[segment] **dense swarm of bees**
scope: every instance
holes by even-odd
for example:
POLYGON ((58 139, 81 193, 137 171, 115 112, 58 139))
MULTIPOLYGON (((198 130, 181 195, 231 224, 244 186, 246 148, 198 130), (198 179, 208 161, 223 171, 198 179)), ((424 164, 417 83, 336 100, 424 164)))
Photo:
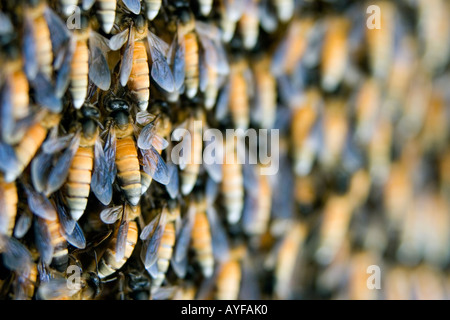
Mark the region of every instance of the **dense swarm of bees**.
MULTIPOLYGON (((445 0, 363 1, 327 0, 15 0, 0 4, 0 39, 2 68, 0 82, 0 299, 441 299, 449 297, 450 187, 449 103, 450 3, 445 0), (190 158, 200 157, 203 149, 202 128, 279 129, 279 169, 276 175, 261 175, 260 164, 225 163, 221 166, 172 161, 170 151, 187 139, 174 133, 176 128, 186 128, 194 141, 190 158), (381 270, 381 290, 370 290, 367 281, 374 266, 381 270), (374 5, 379 9, 380 28, 370 28, 368 7, 374 5), (202 121, 203 128, 195 127, 195 121, 202 121)), ((237 153, 226 141, 225 154, 237 153)))

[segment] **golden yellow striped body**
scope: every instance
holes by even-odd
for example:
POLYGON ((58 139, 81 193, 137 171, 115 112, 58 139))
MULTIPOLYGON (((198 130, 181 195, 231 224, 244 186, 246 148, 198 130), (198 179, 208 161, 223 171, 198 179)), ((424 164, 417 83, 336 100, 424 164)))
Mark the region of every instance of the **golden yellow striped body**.
POLYGON ((295 270, 296 262, 299 251, 307 234, 307 230, 306 225, 297 222, 291 226, 282 242, 280 249, 278 253, 277 262, 275 270, 275 280, 276 278, 275 291, 278 299, 288 299, 289 297, 290 287, 295 270))
POLYGON ((96 12, 98 16, 102 28, 104 32, 108 34, 110 33, 115 21, 117 1, 115 0, 98 0, 96 1, 97 5, 97 9, 96 12))
POLYGON ((132 62, 132 66, 130 76, 127 85, 130 90, 137 99, 140 110, 147 110, 148 102, 150 98, 150 81, 148 60, 147 53, 144 42, 141 40, 139 40, 134 43, 134 48, 132 62))
POLYGON ((118 182, 128 201, 132 206, 136 206, 140 199, 142 189, 141 184, 141 177, 140 166, 138 158, 136 143, 133 137, 133 126, 129 123, 125 128, 121 129, 116 127, 116 133, 117 137, 116 146, 116 161, 118 182))
POLYGON ((251 49, 255 46, 258 39, 259 33, 259 20, 258 13, 246 10, 242 15, 239 21, 239 26, 243 39, 243 44, 245 49, 251 49))
POLYGON ((193 98, 197 94, 199 83, 199 59, 198 44, 196 34, 192 31, 185 33, 183 39, 185 47, 185 76, 186 94, 188 98, 193 98))
POLYGON ((346 67, 347 66, 348 54, 347 34, 349 27, 349 22, 344 18, 338 18, 336 17, 330 20, 324 42, 324 47, 322 53, 322 62, 321 66, 322 82, 322 87, 327 91, 334 91, 343 78, 346 67))
POLYGON ((15 120, 23 119, 25 117, 29 114, 29 84, 25 74, 21 69, 19 69, 12 73, 12 82, 11 80, 12 88, 12 104, 13 108, 12 113, 15 120))
POLYGON ((268 227, 271 213, 272 199, 272 189, 267 175, 259 175, 258 198, 258 203, 256 215, 256 218, 251 225, 249 230, 251 234, 256 234, 260 235, 266 232, 268 227))
POLYGON ((166 224, 162 237, 160 246, 158 250, 157 256, 158 256, 157 260, 158 276, 153 280, 152 285, 154 287, 159 287, 165 279, 165 275, 169 267, 170 261, 172 257, 176 236, 175 230, 175 226, 173 221, 166 224))
POLYGON ((74 107, 78 109, 82 106, 84 102, 87 95, 88 81, 89 83, 88 76, 89 68, 88 64, 89 56, 89 52, 87 44, 87 36, 79 35, 77 41, 75 50, 71 64, 70 81, 69 90, 72 96, 73 100, 74 107))
POLYGON ((379 1, 372 3, 377 5, 382 13, 380 16, 380 29, 366 29, 367 35, 367 42, 368 48, 367 52, 371 71, 375 78, 384 79, 389 75, 391 63, 393 57, 394 37, 396 13, 394 4, 388 1, 379 1))
POLYGON ((103 256, 98 265, 98 276, 101 278, 105 278, 119 270, 126 262, 133 252, 135 246, 137 242, 138 234, 138 230, 137 225, 135 221, 129 221, 129 227, 127 236, 125 252, 124 257, 120 261, 116 261, 115 255, 116 249, 117 238, 115 237, 111 240, 103 256))
POLYGON ((53 61, 52 42, 51 44, 50 32, 46 21, 43 15, 40 15, 35 18, 34 23, 35 33, 34 35, 36 43, 36 58, 39 66, 39 70, 49 79, 52 79, 52 75, 53 69, 52 65, 53 61))
POLYGON ((248 129, 250 120, 250 112, 248 90, 247 83, 242 71, 245 66, 240 63, 232 66, 230 74, 230 88, 229 107, 233 123, 236 129, 241 129, 245 130, 248 129))
POLYGON ((61 232, 61 226, 57 217, 54 221, 44 220, 47 226, 48 230, 50 234, 51 243, 54 249, 53 254, 53 258, 52 263, 58 271, 62 272, 66 271, 68 263, 68 251, 67 244, 66 240, 61 232))
POLYGON ((42 144, 46 137, 48 130, 52 127, 58 124, 61 117, 59 114, 55 114, 47 113, 43 120, 41 122, 33 124, 27 131, 24 135, 22 139, 14 148, 17 159, 17 164, 16 169, 12 172, 8 172, 4 180, 10 181, 15 180, 24 170, 29 164, 42 144))
POLYGON ((191 136, 191 144, 190 157, 186 166, 180 173, 181 181, 181 190, 184 195, 189 194, 192 190, 195 185, 200 170, 200 166, 202 159, 203 142, 202 127, 203 121, 205 120, 203 114, 197 114, 197 117, 189 119, 188 129, 191 136), (195 125, 195 121, 201 121, 196 123, 195 125))
POLYGON ((276 81, 274 77, 270 71, 270 61, 269 57, 266 57, 257 63, 254 69, 255 73, 255 80, 258 93, 258 98, 260 117, 260 124, 262 128, 272 128, 276 118, 277 98, 277 94, 276 81))
POLYGON ((236 149, 229 147, 229 144, 226 144, 226 153, 224 156, 224 162, 222 166, 222 171, 223 177, 221 185, 221 191, 224 203, 227 213, 227 219, 229 223, 233 224, 238 222, 242 214, 244 203, 244 191, 242 165, 237 160, 236 149))
POLYGON ((192 247, 196 254, 196 258, 200 266, 205 277, 209 277, 213 274, 214 264, 213 250, 212 243, 210 225, 205 211, 206 209, 206 203, 204 202, 197 205, 195 219, 192 231, 192 247))
POLYGON ((3 181, 3 177, 0 177, 0 195, 2 206, 0 209, 0 235, 6 235, 11 237, 13 233, 15 223, 15 219, 17 212, 18 196, 17 189, 15 181, 11 182, 7 182, 3 181))
POLYGON ((208 110, 212 109, 216 102, 219 88, 219 83, 218 74, 215 69, 210 66, 206 66, 207 78, 207 82, 206 87, 204 93, 205 104, 205 108, 208 110))
POLYGON ((216 299, 221 300, 237 300, 239 295, 241 278, 242 274, 241 273, 240 263, 236 260, 231 260, 224 263, 221 268, 217 280, 217 284, 216 299))
POLYGON ((144 0, 147 19, 152 20, 158 15, 161 5, 162 0, 144 0))
POLYGON ((83 214, 86 208, 90 191, 90 186, 94 161, 94 144, 97 136, 96 134, 93 138, 89 139, 82 137, 80 141, 80 145, 72 161, 65 187, 66 196, 66 200, 72 219, 77 221, 83 214))

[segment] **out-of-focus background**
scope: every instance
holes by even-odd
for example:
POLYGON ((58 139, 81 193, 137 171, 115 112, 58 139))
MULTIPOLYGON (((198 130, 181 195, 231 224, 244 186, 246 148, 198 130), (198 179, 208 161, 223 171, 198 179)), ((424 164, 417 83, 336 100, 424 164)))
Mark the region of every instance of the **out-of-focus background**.
POLYGON ((450 0, 353 1, 349 0, 181 0, 25 1, 0 3, 1 86, 0 103, 0 298, 5 299, 440 299, 450 299, 450 0), (186 168, 173 164, 165 144, 153 137, 157 134, 169 141, 174 128, 184 127, 199 138, 191 126, 194 120, 202 120, 205 128, 279 129, 279 171, 274 175, 261 175, 261 165, 224 166, 220 170, 204 166, 186 168), (76 131, 85 139, 90 130, 102 138, 82 146, 91 162, 82 174, 58 175, 53 168, 80 170, 73 160, 79 149, 66 133, 76 131), (77 6, 82 29, 67 29, 71 5, 77 6), (110 155, 116 143, 113 128, 130 146, 110 155), (75 289, 69 286, 74 270, 80 270, 82 287, 75 289), (123 168, 129 165, 138 179, 129 185, 123 168), (136 165, 126 163, 116 173, 114 165, 130 155, 136 165), (87 190, 83 195, 69 196, 79 182, 87 190), (127 134, 113 120, 133 127, 127 134), (109 155, 109 163, 98 160, 109 155))

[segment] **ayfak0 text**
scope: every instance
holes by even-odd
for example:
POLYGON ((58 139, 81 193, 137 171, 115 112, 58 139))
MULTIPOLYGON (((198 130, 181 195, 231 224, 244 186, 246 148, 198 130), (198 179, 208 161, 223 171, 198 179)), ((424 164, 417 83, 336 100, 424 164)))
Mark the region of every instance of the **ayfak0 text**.
POLYGON ((207 315, 211 318, 216 312, 220 314, 236 315, 240 315, 253 314, 251 315, 259 314, 263 315, 268 313, 267 305, 247 305, 243 304, 237 305, 227 305, 226 308, 214 307, 201 307, 191 306, 190 304, 186 307, 182 307, 181 312, 182 315, 207 315))

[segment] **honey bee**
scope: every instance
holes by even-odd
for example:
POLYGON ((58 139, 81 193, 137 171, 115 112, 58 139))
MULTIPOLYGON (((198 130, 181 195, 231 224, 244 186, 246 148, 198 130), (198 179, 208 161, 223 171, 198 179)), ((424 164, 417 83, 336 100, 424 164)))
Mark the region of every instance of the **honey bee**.
POLYGON ((245 9, 242 14, 239 21, 239 25, 241 36, 242 34, 244 48, 248 50, 253 49, 257 42, 259 34, 259 12, 258 8, 259 0, 248 0, 244 2, 246 2, 245 9))
POLYGON ((368 78, 361 87, 359 92, 356 107, 356 112, 357 124, 356 129, 355 136, 359 143, 366 145, 370 140, 373 134, 374 128, 375 118, 378 114, 381 102, 380 95, 380 89, 378 83, 374 79, 368 78))
POLYGON ((337 17, 329 18, 322 51, 322 62, 321 66, 322 86, 326 91, 334 91, 343 78, 347 66, 348 56, 348 50, 347 35, 350 25, 348 19, 337 17))
POLYGON ((176 220, 180 218, 180 206, 175 206, 171 208, 164 206, 161 213, 154 218, 142 231, 140 237, 144 242, 144 246, 141 255, 143 261, 146 268, 153 279, 152 284, 152 292, 153 292, 162 285, 167 271, 172 258, 176 237, 176 220))
POLYGON ((271 71, 273 75, 277 77, 285 74, 289 74, 294 70, 298 62, 306 52, 310 42, 318 32, 316 31, 321 29, 320 28, 311 17, 304 17, 300 19, 295 19, 291 22, 287 31, 286 35, 278 46, 272 57, 271 71))
POLYGON ((257 115, 257 123, 259 123, 262 128, 272 128, 275 122, 276 116, 277 100, 276 81, 270 70, 270 60, 269 56, 264 56, 254 64, 253 68, 255 83, 255 108, 251 111, 257 115))
POLYGON ((54 139, 50 137, 43 145, 43 153, 34 159, 32 163, 32 175, 33 183, 39 192, 51 194, 65 184, 65 199, 69 209, 71 217, 76 221, 80 218, 86 207, 91 186, 98 199, 105 204, 111 202, 113 175, 107 172, 108 167, 99 138, 99 114, 98 109, 91 105, 85 105, 77 114, 77 119, 72 127, 69 135, 54 139), (68 147, 57 160, 55 166, 48 171, 45 169, 50 161, 53 154, 66 146, 68 147))
POLYGON ((324 214, 320 231, 320 241, 318 250, 316 252, 316 258, 318 262, 324 265, 329 264, 336 254, 343 242, 350 222, 352 211, 351 202, 346 194, 343 196, 333 195, 328 198, 324 208, 324 214))
POLYGON ((418 1, 418 8, 419 20, 418 24, 419 28, 419 36, 424 48, 422 59, 423 59, 423 64, 432 72, 439 71, 448 63, 450 55, 450 46, 448 46, 446 41, 441 41, 441 39, 448 39, 450 27, 448 20, 448 13, 450 9, 447 2, 440 0, 436 0, 431 2, 418 1))
POLYGON ((99 263, 98 270, 98 275, 101 280, 111 275, 120 269, 126 262, 132 254, 138 238, 138 232, 137 223, 134 221, 128 221, 128 219, 122 219, 121 225, 114 234, 107 247, 99 263))
POLYGON ((146 192, 152 180, 159 182, 164 185, 168 185, 170 177, 168 169, 164 161, 161 156, 162 150, 168 146, 168 142, 163 138, 170 135, 171 127, 170 119, 161 112, 155 117, 147 112, 145 111, 140 111, 137 116, 137 120, 141 125, 145 125, 139 134, 137 145, 140 149, 141 159, 143 170, 141 171, 142 187, 142 195, 146 192))
POLYGON ((126 26, 122 31, 114 35, 109 41, 110 47, 114 51, 119 49, 126 43, 123 53, 120 69, 120 84, 123 86, 128 85, 128 87, 137 100, 140 110, 146 110, 150 96, 150 81, 148 61, 148 55, 146 49, 147 42, 152 60, 151 77, 162 90, 172 94, 175 90, 174 76, 167 61, 169 50, 169 46, 161 39, 148 29, 148 24, 146 20, 142 15, 138 15, 137 17, 131 20, 125 19, 124 26, 126 26))
POLYGON ((385 79, 390 69, 392 59, 394 42, 394 35, 397 27, 396 20, 397 13, 394 4, 388 1, 379 1, 374 3, 378 6, 383 13, 380 17, 380 23, 382 27, 378 29, 374 28, 371 29, 367 28, 366 33, 368 49, 367 53, 372 74, 377 79, 385 79))
POLYGON ((22 70, 22 64, 20 59, 11 57, 3 61, 5 78, 0 80, 2 87, 0 95, 1 97, 1 128, 1 140, 11 145, 18 143, 31 123, 32 114, 29 106, 30 102, 29 97, 29 84, 25 74, 22 70))
POLYGON ((318 151, 316 146, 319 142, 319 122, 318 120, 322 101, 319 92, 314 89, 310 89, 306 94, 304 105, 301 106, 294 111, 292 122, 292 138, 294 151, 295 169, 296 174, 303 176, 308 175, 311 170, 318 151))
POLYGON ((227 141, 224 146, 224 162, 222 166, 223 173, 223 177, 220 189, 222 194, 224 207, 226 208, 227 215, 227 219, 230 224, 235 224, 240 220, 244 205, 244 191, 243 170, 241 165, 237 158, 237 151, 234 142, 227 141))
POLYGON ((204 104, 206 109, 211 110, 216 102, 218 92, 229 72, 229 67, 225 51, 222 43, 220 40, 220 30, 213 26, 197 21, 195 26, 202 50, 199 62, 199 89, 204 95, 204 104))
POLYGON ((183 150, 183 154, 178 161, 181 170, 180 174, 181 182, 181 191, 184 196, 190 193, 194 187, 199 174, 202 156, 203 144, 203 136, 202 132, 203 128, 203 124, 205 121, 205 115, 201 109, 197 109, 177 128, 179 129, 184 128, 183 134, 178 134, 179 131, 175 130, 172 135, 173 139, 179 141, 182 139, 180 146, 181 150, 183 150))
POLYGON ((19 143, 12 147, 6 144, 0 143, 0 147, 2 150, 2 154, 4 161, 0 164, 0 168, 4 173, 4 181, 9 182, 14 181, 24 170, 28 165, 46 138, 48 130, 59 123, 61 115, 59 114, 44 111, 39 113, 36 118, 37 122, 30 126, 19 143))
POLYGON ((55 204, 54 204, 41 194, 26 186, 25 189, 30 208, 36 216, 34 223, 35 242, 41 258, 42 262, 47 265, 51 264, 60 272, 64 272, 67 268, 69 262, 68 251, 68 243, 76 247, 81 249, 85 248, 86 244, 83 232, 78 224, 70 218, 58 197, 55 204))
POLYGON ((222 40, 227 44, 234 36, 237 23, 241 17, 245 8, 245 1, 225 0, 221 0, 219 9, 220 11, 220 27, 222 30, 222 40))
POLYGON ((259 169, 260 169, 259 165, 244 164, 243 166, 244 182, 246 193, 246 198, 242 216, 242 222, 244 231, 250 235, 261 235, 267 231, 271 214, 272 204, 271 202, 272 198, 272 188, 268 176, 260 174, 259 169))
POLYGON ((0 177, 0 186, 1 190, 0 195, 0 234, 5 235, 11 237, 13 233, 17 211, 18 199, 17 187, 15 181, 9 183, 4 181, 3 177, 0 177))
POLYGON ((245 253, 245 247, 241 247, 233 248, 230 252, 230 256, 229 260, 222 263, 219 268, 216 281, 216 291, 215 295, 216 299, 221 300, 238 300, 239 294, 241 287, 241 281, 243 274, 241 267, 241 262, 245 253))
POLYGON ((323 123, 323 142, 325 147, 321 150, 320 159, 325 167, 332 167, 336 165, 339 158, 342 155, 348 134, 348 121, 345 109, 344 101, 332 99, 326 102, 326 107, 324 108, 323 123))
MULTIPOLYGON (((203 275, 207 278, 213 276, 215 260, 220 261, 225 261, 229 255, 229 248, 226 233, 218 217, 214 207, 208 198, 200 195, 198 199, 193 199, 189 206, 180 231, 177 236, 174 253, 172 260, 172 266, 182 265, 185 264, 190 242, 197 261, 201 268, 203 275)), ((180 269, 175 270, 180 277, 184 277, 186 270, 180 269)))
POLYGON ((177 39, 175 52, 175 56, 173 64, 174 71, 175 85, 178 90, 180 90, 184 82, 185 86, 186 96, 191 99, 197 94, 199 83, 199 49, 197 36, 195 30, 196 26, 196 22, 192 12, 190 11, 189 7, 183 5, 179 7, 179 18, 177 32, 177 39))
POLYGON ((307 235, 306 224, 299 222, 297 222, 291 226, 286 234, 283 238, 281 243, 276 253, 277 256, 275 270, 275 291, 277 298, 284 299, 288 298, 291 291, 293 274, 295 271, 297 256, 299 253, 299 249, 302 245, 307 235))
POLYGON ((229 111, 233 123, 236 129, 241 129, 245 130, 248 129, 250 122, 250 100, 253 95, 252 89, 254 80, 250 71, 247 61, 242 58, 230 65, 230 73, 228 82, 224 87, 219 96, 216 107, 216 116, 217 120, 221 121, 229 111))
POLYGON ((46 4, 44 1, 29 1, 25 11, 23 47, 24 59, 24 69, 29 81, 34 80, 38 72, 42 72, 47 79, 51 79, 53 71, 52 63, 53 61, 53 55, 51 37, 51 32, 59 32, 62 30, 49 30, 57 26, 55 26, 45 19, 51 19, 51 16, 56 15, 46 4))
POLYGON ((81 15, 80 20, 80 28, 75 30, 66 42, 62 50, 64 53, 62 65, 57 74, 56 81, 56 90, 57 94, 62 95, 68 87, 72 97, 74 108, 80 109, 88 95, 89 79, 99 88, 103 90, 108 90, 111 82, 111 77, 106 57, 109 50, 107 39, 92 30, 88 19, 85 15, 81 15))
POLYGON ((369 169, 374 180, 374 182, 379 183, 385 181, 389 173, 390 163, 390 153, 392 142, 392 125, 389 120, 383 117, 379 117, 376 125, 378 126, 374 133, 374 135, 371 140, 369 146, 368 154, 369 158, 369 169))
MULTIPOLYGON (((115 165, 111 165, 111 172, 115 174, 116 170, 119 185, 127 200, 132 206, 136 206, 139 202, 141 194, 141 180, 140 167, 136 145, 133 135, 134 131, 130 113, 130 106, 128 102, 122 99, 114 98, 107 101, 106 109, 110 115, 107 125, 107 136, 106 143, 110 152, 106 159, 108 164, 115 158, 115 165)), ((110 181, 115 179, 106 179, 110 181)))

